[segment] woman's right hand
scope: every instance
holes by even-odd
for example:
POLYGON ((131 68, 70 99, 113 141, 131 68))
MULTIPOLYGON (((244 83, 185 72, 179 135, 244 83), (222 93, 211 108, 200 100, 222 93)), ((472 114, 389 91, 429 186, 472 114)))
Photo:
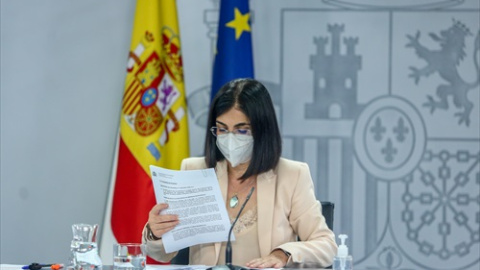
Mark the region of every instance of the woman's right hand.
POLYGON ((148 225, 154 236, 158 238, 162 238, 163 234, 173 229, 179 222, 178 215, 161 215, 160 212, 168 208, 168 204, 165 203, 161 203, 154 206, 149 213, 148 225))

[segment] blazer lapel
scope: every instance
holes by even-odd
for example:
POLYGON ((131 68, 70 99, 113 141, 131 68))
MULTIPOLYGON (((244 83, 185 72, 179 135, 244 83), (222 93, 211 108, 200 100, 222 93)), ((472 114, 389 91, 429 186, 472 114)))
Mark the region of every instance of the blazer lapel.
POLYGON ((273 170, 267 172, 257 176, 257 203, 258 219, 257 223, 258 231, 258 237, 261 256, 264 257, 268 255, 271 251, 272 246, 271 245, 272 234, 273 224, 273 214, 275 205, 276 188, 275 190, 276 182, 276 175, 273 170))
MULTIPOLYGON (((226 202, 227 191, 228 185, 228 178, 227 165, 226 161, 221 161, 223 162, 218 162, 216 168, 216 172, 219 183, 220 191, 221 191, 224 202, 226 202)), ((218 264, 218 262, 221 246, 221 242, 218 242, 214 244, 215 248, 215 264, 218 264)))

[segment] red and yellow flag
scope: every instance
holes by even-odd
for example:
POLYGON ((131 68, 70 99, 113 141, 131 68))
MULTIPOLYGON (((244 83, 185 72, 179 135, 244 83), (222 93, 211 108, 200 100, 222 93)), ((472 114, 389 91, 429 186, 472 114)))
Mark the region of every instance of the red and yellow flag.
POLYGON ((118 242, 140 242, 142 230, 148 219, 148 212, 156 203, 149 171, 149 164, 171 169, 179 169, 181 160, 189 155, 187 106, 183 78, 183 70, 177 14, 175 0, 137 0, 132 37, 128 61, 120 124, 120 136, 117 168, 112 207, 111 225, 114 236, 118 242))

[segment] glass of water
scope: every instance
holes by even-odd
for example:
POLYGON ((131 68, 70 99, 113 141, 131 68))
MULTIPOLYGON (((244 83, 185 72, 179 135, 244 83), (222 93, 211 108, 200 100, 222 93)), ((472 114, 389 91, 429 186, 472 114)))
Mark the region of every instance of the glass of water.
POLYGON ((113 245, 113 260, 114 258, 113 266, 115 270, 141 270, 145 269, 146 263, 146 248, 145 244, 137 243, 118 243, 113 245))

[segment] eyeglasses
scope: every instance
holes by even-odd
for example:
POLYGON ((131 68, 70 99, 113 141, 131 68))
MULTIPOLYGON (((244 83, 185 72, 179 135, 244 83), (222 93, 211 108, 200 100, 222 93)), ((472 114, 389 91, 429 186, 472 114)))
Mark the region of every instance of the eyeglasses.
POLYGON ((225 134, 232 133, 236 135, 240 135, 251 136, 251 130, 249 129, 235 129, 232 131, 227 130, 229 129, 213 126, 215 127, 211 127, 210 130, 214 136, 222 135, 225 134))

